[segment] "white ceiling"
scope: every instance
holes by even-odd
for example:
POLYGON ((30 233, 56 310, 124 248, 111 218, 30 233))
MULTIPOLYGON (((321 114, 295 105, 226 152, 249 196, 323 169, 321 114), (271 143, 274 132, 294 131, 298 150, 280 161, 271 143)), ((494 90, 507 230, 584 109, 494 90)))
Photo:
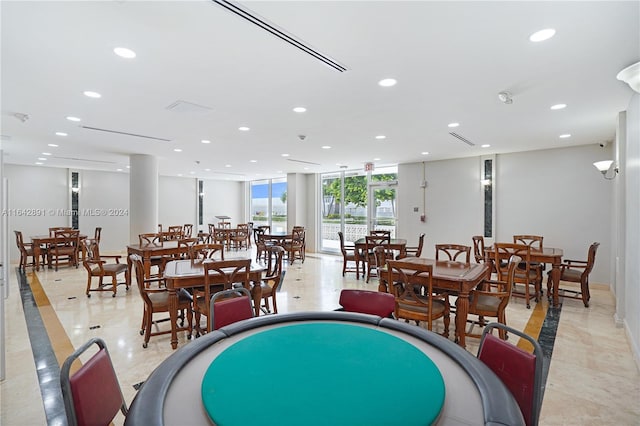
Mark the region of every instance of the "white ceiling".
POLYGON ((340 73, 209 0, 193 1, 1 2, 2 70, 2 147, 6 163, 35 165, 42 152, 51 152, 45 166, 106 170, 126 169, 130 154, 157 155, 161 174, 250 180, 273 177, 292 172, 311 173, 339 170, 341 165, 360 170, 366 162, 376 162, 376 166, 597 143, 613 140, 617 113, 626 108, 633 92, 615 77, 619 71, 640 59, 640 2, 557 2, 243 1, 240 5, 347 67, 340 73), (165 108, 179 99, 211 108, 206 112, 171 112, 165 108), (557 36, 545 42, 531 43, 528 35, 543 28, 555 28, 557 36), (162 141, 84 129, 80 125, 166 139, 162 141), (119 45, 135 50, 137 58, 124 60, 112 52, 119 45), (500 102, 496 94, 507 89, 514 96, 511 106, 500 102), (399 81, 395 87, 380 87, 376 82, 391 76, 399 81), (476 144, 471 147, 448 134, 452 130, 476 144), (92 99, 82 95, 86 89, 102 93, 102 99, 92 99), (557 102, 569 105, 561 111, 549 110, 557 102), (302 115, 291 111, 296 105, 308 108, 302 115), (81 117, 81 123, 68 122, 65 116, 81 117), (16 112, 30 116, 26 122, 15 117, 16 112), (461 124, 453 130, 446 126, 453 121, 461 124), (247 132, 237 131, 240 125, 252 128, 247 132), (562 133, 570 133, 572 138, 560 139, 562 133))

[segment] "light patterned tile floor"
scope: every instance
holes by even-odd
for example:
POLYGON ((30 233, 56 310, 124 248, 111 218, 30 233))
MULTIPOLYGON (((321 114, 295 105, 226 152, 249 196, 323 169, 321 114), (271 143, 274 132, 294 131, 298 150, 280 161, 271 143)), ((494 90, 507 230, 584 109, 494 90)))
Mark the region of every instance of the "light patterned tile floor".
MULTIPOLYGON (((580 301, 566 299, 563 305, 546 387, 540 425, 640 425, 640 375, 632 357, 623 329, 615 327, 613 322, 614 300, 610 292, 602 286, 593 286, 591 308, 585 309, 580 301)), ((54 348, 61 352, 79 346, 91 337, 98 336, 106 340, 126 399, 130 404, 135 395, 134 385, 145 380, 157 365, 172 353, 169 335, 151 337, 148 348, 143 349, 139 329, 142 312, 142 302, 135 285, 127 292, 121 286, 115 299, 108 293, 93 293, 91 298, 85 297, 86 273, 82 268, 39 271, 38 278, 51 305, 54 318, 44 317, 54 348), (58 329, 50 326, 57 320, 63 326, 58 329)), ((11 295, 6 304, 7 356, 7 378, 0 384, 1 408, 0 425, 44 425, 46 420, 36 372, 15 275, 11 274, 11 295)), ((298 261, 288 266, 282 289, 278 294, 279 313, 337 309, 340 290, 346 288, 377 289, 377 280, 373 279, 367 284, 362 280, 356 280, 354 274, 341 275, 342 258, 334 256, 309 254, 303 265, 298 261)), ((512 299, 507 312, 508 324, 522 330, 526 327, 534 309, 527 310, 522 299, 512 299)), ((469 339, 467 350, 475 354, 477 347, 477 339, 469 339)), ((179 346, 189 344, 184 333, 179 333, 179 346)), ((226 257, 247 256, 247 252, 241 251, 226 257)), ((121 424, 123 419, 118 417, 114 423, 121 424)), ((158 327, 166 327, 168 323, 161 323, 158 327)))

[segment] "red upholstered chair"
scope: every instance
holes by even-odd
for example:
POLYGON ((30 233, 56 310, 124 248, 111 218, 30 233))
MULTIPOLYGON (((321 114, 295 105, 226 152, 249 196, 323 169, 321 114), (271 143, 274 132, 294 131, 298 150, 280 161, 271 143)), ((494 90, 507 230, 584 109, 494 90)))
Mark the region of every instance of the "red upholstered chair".
POLYGON ((345 312, 355 312, 376 315, 382 317, 389 317, 394 312, 395 306, 395 298, 392 294, 388 293, 367 290, 349 289, 343 289, 341 292, 339 302, 345 312))
POLYGON ((210 304, 210 319, 209 330, 216 330, 236 322, 251 318, 253 317, 253 311, 250 292, 245 288, 237 288, 230 290, 224 290, 213 295, 210 304))
POLYGON ((480 344, 477 357, 491 369, 501 380, 513 395, 517 402, 528 426, 536 426, 538 422, 542 400, 542 381, 543 353, 539 344, 535 339, 520 331, 499 323, 491 323, 485 327, 480 344), (490 333, 493 328, 501 329, 527 340, 535 348, 532 354, 490 333))
POLYGON ((105 343, 102 339, 93 338, 79 348, 64 361, 60 374, 60 381, 67 419, 69 426, 84 425, 109 425, 119 410, 126 416, 128 411, 123 395, 105 343), (100 349, 83 365, 72 375, 70 375, 71 364, 94 344, 100 349))

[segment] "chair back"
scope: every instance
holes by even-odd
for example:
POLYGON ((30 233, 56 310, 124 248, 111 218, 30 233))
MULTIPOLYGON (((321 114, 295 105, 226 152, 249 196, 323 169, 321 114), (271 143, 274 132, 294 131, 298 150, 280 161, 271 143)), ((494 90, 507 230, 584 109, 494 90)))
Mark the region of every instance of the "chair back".
POLYGON ((523 332, 503 324, 495 323, 490 323, 485 328, 482 335, 477 357, 491 369, 501 380, 513 395, 519 406, 527 426, 536 426, 538 422, 542 400, 542 382, 543 352, 538 342, 523 332), (501 329, 527 340, 534 347, 532 354, 491 334, 493 328, 501 329))
POLYGON ((425 236, 425 233, 421 233, 419 236, 418 245, 414 252, 413 248, 411 251, 411 254, 416 257, 420 257, 423 249, 425 236))
POLYGON ((388 247, 390 246, 384 246, 380 245, 373 248, 373 257, 375 262, 375 266, 379 277, 383 277, 380 274, 382 269, 384 269, 386 265, 388 260, 394 260, 394 254, 393 250, 388 247))
POLYGON ((484 236, 477 235, 472 237, 473 244, 473 248, 474 256, 476 263, 485 263, 485 253, 484 236))
POLYGON ((531 251, 542 251, 543 247, 543 236, 533 235, 513 235, 513 243, 527 245, 531 247, 531 251))
POLYGON ((265 247, 267 255, 265 275, 262 279, 267 282, 270 281, 275 281, 275 285, 274 289, 277 289, 283 276, 283 258, 285 250, 282 246, 276 245, 265 247))
POLYGON ((340 296, 339 303, 342 307, 344 311, 361 313, 380 316, 381 317, 390 317, 395 309, 395 298, 392 294, 388 293, 367 290, 351 289, 342 289, 340 296))
POLYGON ((100 263, 99 242, 98 240, 94 238, 93 239, 87 238, 82 241, 85 253, 85 262, 91 264, 100 263))
POLYGON ((194 246, 199 244, 199 240, 196 236, 195 238, 182 238, 178 239, 178 250, 181 255, 182 256, 191 258, 192 250, 194 246))
POLYGON ((161 238, 161 234, 157 233, 144 233, 139 235, 139 246, 142 247, 156 246, 159 247, 163 246, 163 239, 161 238))
POLYGON ((183 227, 179 225, 175 225, 177 226, 170 226, 168 227, 168 231, 163 233, 165 240, 175 240, 182 239, 183 237, 183 227))
POLYGON ((377 246, 388 246, 390 243, 390 235, 366 235, 365 238, 366 249, 369 254, 373 254, 373 248, 377 246))
POLYGON ((222 244, 212 243, 197 243, 190 247, 189 259, 190 257, 194 262, 208 260, 206 259, 215 260, 224 260, 224 247, 222 244), (217 256, 220 259, 216 259, 217 256))
POLYGON ((74 228, 66 226, 65 226, 63 227, 50 227, 49 230, 49 236, 51 237, 55 237, 55 232, 58 231, 72 230, 74 228))
MULTIPOLYGON (((433 304, 432 265, 428 265, 409 263, 401 261, 388 260, 388 286, 395 298, 395 314, 397 318, 404 318, 405 311, 420 312, 425 312, 429 313, 433 312, 433 304)), ((429 329, 431 329, 431 321, 429 315, 429 329)))
POLYGON ((86 425, 107 425, 111 422, 119 410, 126 416, 128 411, 114 368, 105 343, 101 338, 92 338, 69 356, 63 363, 60 374, 60 381, 67 419, 69 426, 86 425), (98 351, 72 375, 70 375, 71 364, 94 344, 98 346, 98 351))
POLYGON ((389 238, 390 240, 391 236, 391 231, 387 230, 371 230, 369 234, 371 236, 380 236, 384 237, 385 236, 389 238))
POLYGON ((97 240, 98 243, 100 243, 101 238, 101 234, 102 228, 100 227, 96 227, 94 233, 94 239, 97 240))
POLYGON ((14 231, 16 238, 16 244, 18 248, 20 251, 24 251, 25 249, 24 241, 23 240, 23 236, 21 231, 14 230, 14 231))
POLYGON ((435 244, 436 256, 436 260, 444 260, 468 263, 470 263, 470 256, 471 248, 470 246, 455 244, 435 244))
POLYGON ((222 286, 224 290, 232 289, 234 283, 241 283, 246 288, 250 288, 249 275, 251 259, 236 259, 232 260, 223 260, 207 262, 203 262, 204 270, 204 284, 207 289, 211 287, 211 285, 222 286), (214 274, 218 276, 216 280, 211 279, 214 274))
POLYGON ((597 250, 600 244, 599 242, 595 242, 590 245, 588 253, 587 265, 584 269, 583 275, 584 275, 588 276, 592 270, 595 263, 595 259, 597 250))
POLYGON ((253 311, 250 292, 245 288, 236 288, 215 293, 211 298, 210 305, 210 319, 209 330, 216 330, 236 322, 251 318, 253 317, 253 311))
POLYGON ((506 281, 509 273, 509 259, 514 255, 521 257, 522 261, 516 270, 514 282, 529 284, 530 280, 530 250, 531 250, 530 246, 522 244, 504 243, 494 243, 495 250, 494 259, 494 265, 498 276, 498 280, 502 281, 506 281))
POLYGON ((193 224, 185 224, 183 225, 182 234, 183 238, 189 238, 192 236, 193 230, 193 224))

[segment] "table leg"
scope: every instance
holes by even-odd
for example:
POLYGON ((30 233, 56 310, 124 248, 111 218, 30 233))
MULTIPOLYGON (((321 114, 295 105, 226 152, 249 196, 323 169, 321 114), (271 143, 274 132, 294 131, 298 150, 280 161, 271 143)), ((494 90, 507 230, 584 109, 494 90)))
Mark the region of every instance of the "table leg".
POLYGON ((178 303, 178 299, 177 290, 172 288, 167 282, 168 292, 168 308, 170 317, 171 329, 171 343, 172 349, 176 349, 178 344, 177 331, 178 303))
POLYGON ((456 315, 455 336, 456 340, 460 346, 464 348, 466 347, 465 336, 465 332, 466 325, 469 306, 469 292, 460 292, 456 301, 456 315))
POLYGON ((32 248, 33 246, 34 259, 35 267, 36 271, 39 271, 40 264, 40 260, 41 252, 40 245, 37 241, 35 242, 34 242, 32 248))
POLYGON ((128 253, 127 256, 127 264, 129 273, 125 276, 126 286, 128 289, 131 285, 131 277, 133 274, 133 266, 132 262, 130 258, 130 253, 128 253))
POLYGON ((262 297, 262 290, 260 281, 254 281, 251 289, 250 290, 252 297, 253 304, 254 308, 254 316, 257 317, 260 315, 260 309, 262 297))
POLYGON ((559 307, 559 291, 560 269, 560 262, 554 262, 552 266, 551 277, 552 285, 553 303, 553 307, 559 307))

